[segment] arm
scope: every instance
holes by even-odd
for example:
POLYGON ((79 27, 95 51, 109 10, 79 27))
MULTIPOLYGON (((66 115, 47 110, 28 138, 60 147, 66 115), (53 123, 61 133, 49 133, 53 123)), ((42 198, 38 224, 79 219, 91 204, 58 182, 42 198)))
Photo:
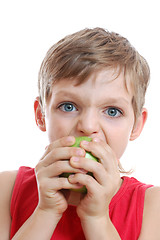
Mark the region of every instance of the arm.
POLYGON ((141 232, 140 236, 138 240, 151 240, 160 239, 160 187, 153 187, 146 190, 144 208, 143 220, 141 232))
POLYGON ((4 172, 0 173, 0 192, 1 190, 0 197, 0 238, 4 240, 9 240, 10 232, 11 220, 10 209, 10 205, 12 193, 16 177, 17 173, 17 171, 12 171, 10 172, 4 172))
MULTIPOLYGON (((61 190, 62 189, 67 189, 79 187, 77 184, 70 184, 67 178, 59 177, 63 172, 79 172, 80 170, 75 169, 70 166, 68 159, 77 154, 77 148, 71 148, 70 146, 75 142, 75 138, 73 136, 69 141, 68 137, 63 137, 65 138, 59 139, 48 146, 42 158, 35 168, 35 172, 37 181, 39 197, 39 201, 37 206, 34 212, 22 226, 11 240, 29 240, 27 239, 36 240, 49 240, 52 236, 55 229, 64 212, 68 206, 67 200, 61 190)), ((82 154, 85 154, 84 150, 82 154)))
POLYGON ((111 200, 120 187, 122 182, 118 168, 118 162, 116 157, 111 149, 108 144, 104 142, 97 139, 93 139, 93 142, 88 142, 86 146, 81 141, 81 147, 90 152, 100 160, 100 162, 97 162, 90 159, 86 159, 82 157, 74 161, 74 158, 71 158, 71 166, 84 169, 88 172, 93 172, 94 178, 87 174, 76 173, 68 178, 71 183, 79 183, 86 186, 87 190, 87 193, 81 201, 77 208, 77 213, 81 220, 82 227, 87 240, 95 240, 99 239, 104 240, 120 240, 119 234, 112 223, 109 216, 109 205, 111 200))
POLYGON ((59 220, 59 216, 55 217, 56 216, 48 211, 45 211, 38 208, 37 208, 31 216, 23 225, 15 235, 12 239, 13 240, 29 240, 27 239, 35 240, 39 239, 40 240, 49 240, 51 237, 59 220))
POLYGON ((121 239, 117 231, 111 221, 108 214, 108 216, 102 218, 92 219, 92 218, 85 221, 81 221, 82 227, 85 234, 86 239, 88 240, 92 239, 93 240, 101 239, 102 240, 121 240, 121 239))

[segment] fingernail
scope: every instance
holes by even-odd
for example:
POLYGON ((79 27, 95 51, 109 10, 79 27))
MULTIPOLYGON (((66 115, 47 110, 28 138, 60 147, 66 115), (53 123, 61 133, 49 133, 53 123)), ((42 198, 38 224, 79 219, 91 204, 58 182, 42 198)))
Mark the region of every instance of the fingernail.
POLYGON ((83 145, 88 145, 90 143, 88 141, 84 141, 83 139, 82 144, 83 145))
POLYGON ((72 136, 68 136, 67 139, 68 142, 73 142, 74 138, 72 136))
POLYGON ((74 174, 72 174, 68 176, 70 177, 68 178, 73 178, 74 176, 74 174))
POLYGON ((81 149, 77 149, 76 153, 78 154, 76 155, 83 156, 85 155, 83 150, 81 149))
POLYGON ((79 161, 79 158, 77 157, 72 157, 72 161, 77 162, 79 161))

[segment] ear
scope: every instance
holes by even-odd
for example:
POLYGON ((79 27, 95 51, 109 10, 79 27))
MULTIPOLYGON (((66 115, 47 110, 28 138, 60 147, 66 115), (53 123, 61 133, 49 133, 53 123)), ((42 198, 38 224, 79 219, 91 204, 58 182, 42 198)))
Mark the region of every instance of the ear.
POLYGON ((42 112, 42 110, 39 98, 38 96, 35 100, 34 104, 34 108, 35 120, 37 125, 41 131, 46 131, 45 117, 44 116, 42 112))
POLYGON ((144 126, 147 119, 148 114, 147 109, 143 108, 141 114, 138 118, 134 126, 130 137, 130 141, 132 141, 136 139, 140 135, 142 131, 144 126))

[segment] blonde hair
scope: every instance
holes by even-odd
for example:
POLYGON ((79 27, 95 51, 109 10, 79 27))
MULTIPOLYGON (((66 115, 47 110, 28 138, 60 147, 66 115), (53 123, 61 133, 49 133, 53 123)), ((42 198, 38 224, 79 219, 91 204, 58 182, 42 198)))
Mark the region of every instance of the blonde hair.
POLYGON ((101 28, 95 28, 93 29, 85 29, 67 36, 51 47, 48 51, 41 65, 39 73, 38 86, 40 99, 43 111, 45 107, 45 103, 51 95, 51 91, 54 83, 62 79, 66 79, 76 78, 80 83, 84 81, 95 71, 104 68, 119 68, 121 72, 123 69, 126 82, 129 78, 133 89, 133 95, 132 103, 136 119, 140 114, 145 101, 145 95, 150 76, 150 70, 146 61, 134 48, 127 39, 116 33, 107 31, 101 28))
POLYGON ((136 120, 140 114, 145 101, 145 94, 148 86, 150 75, 150 70, 146 60, 140 55, 127 39, 114 32, 110 32, 101 28, 95 28, 93 29, 85 29, 67 36, 52 46, 48 51, 41 65, 39 73, 38 85, 40 101, 43 112, 45 109, 45 104, 51 95, 53 84, 62 79, 77 79, 78 83, 79 84, 87 80, 89 76, 98 70, 105 68, 110 68, 119 69, 119 73, 123 70, 126 83, 126 87, 129 78, 133 91, 133 96, 132 103, 136 120))

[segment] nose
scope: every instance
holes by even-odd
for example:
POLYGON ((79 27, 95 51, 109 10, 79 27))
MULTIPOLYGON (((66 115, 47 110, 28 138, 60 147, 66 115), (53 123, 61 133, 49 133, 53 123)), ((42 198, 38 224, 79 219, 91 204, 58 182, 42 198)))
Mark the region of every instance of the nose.
POLYGON ((99 119, 96 112, 92 110, 87 110, 89 111, 86 111, 80 114, 79 118, 78 119, 77 126, 77 130, 79 134, 87 136, 91 136, 97 134, 100 130, 100 126, 99 119))

